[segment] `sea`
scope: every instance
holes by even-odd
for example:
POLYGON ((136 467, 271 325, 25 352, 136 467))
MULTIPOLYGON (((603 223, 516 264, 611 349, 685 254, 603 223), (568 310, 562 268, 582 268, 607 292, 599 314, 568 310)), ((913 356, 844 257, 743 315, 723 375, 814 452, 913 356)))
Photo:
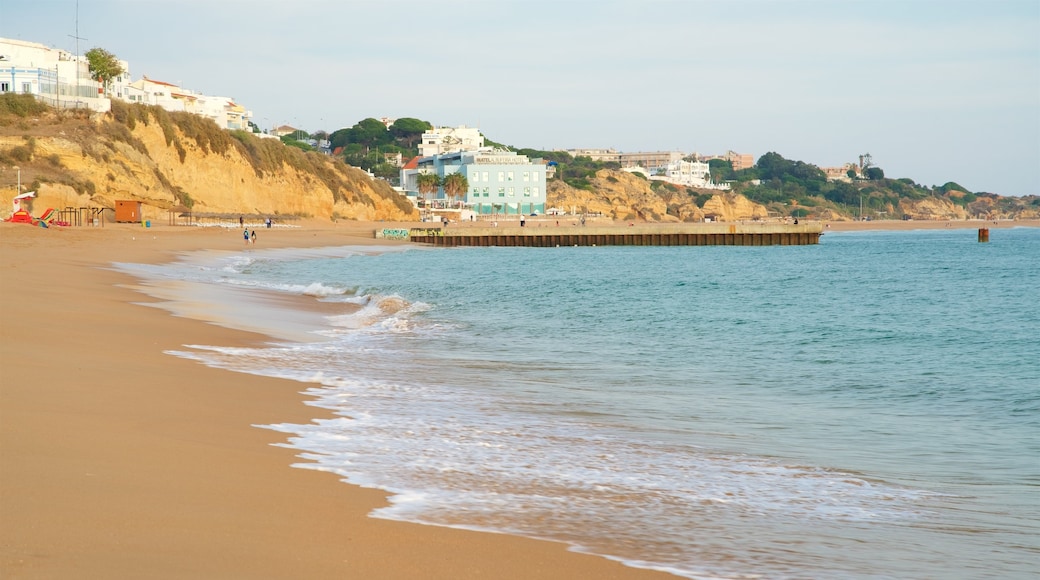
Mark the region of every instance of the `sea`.
POLYGON ((283 434, 303 468, 328 472, 351 484, 387 491, 390 499, 370 517, 560 541, 571 549, 692 579, 1023 579, 1040 577, 1040 230, 1002 227, 980 244, 973 229, 824 233, 818 246, 680 247, 433 248, 407 245, 201 252, 164 265, 116 264, 171 313, 269 335, 270 342, 251 348, 192 343, 168 354, 225 370, 294 380, 316 412, 312 422, 256 425, 283 434))

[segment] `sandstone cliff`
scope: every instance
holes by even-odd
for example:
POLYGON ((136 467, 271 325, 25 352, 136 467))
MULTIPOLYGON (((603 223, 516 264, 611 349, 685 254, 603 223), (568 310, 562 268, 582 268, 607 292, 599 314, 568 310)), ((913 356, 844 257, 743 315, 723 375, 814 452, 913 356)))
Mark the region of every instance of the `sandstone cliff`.
POLYGON ((921 220, 962 220, 967 219, 968 213, 965 209, 956 205, 945 199, 933 197, 914 201, 906 199, 900 201, 900 208, 905 215, 921 220))
POLYGON ((600 214, 616 220, 659 222, 698 222, 710 217, 719 221, 732 221, 764 219, 768 216, 766 208, 749 200, 742 195, 708 190, 693 190, 709 197, 700 208, 695 199, 686 188, 663 183, 651 188, 651 182, 629 172, 605 169, 597 172, 589 181, 591 189, 578 189, 556 179, 548 183, 547 207, 554 207, 569 213, 585 213, 600 214))
MULTIPOLYGON (((370 220, 406 220, 418 218, 410 202, 381 180, 374 180, 362 171, 318 153, 306 153, 273 140, 263 140, 244 132, 231 133, 217 129, 215 124, 195 116, 171 114, 156 108, 124 105, 109 114, 92 116, 52 110, 28 119, 7 120, 0 127, 0 149, 9 164, 19 166, 24 190, 34 187, 38 195, 32 203, 35 214, 47 208, 86 207, 114 208, 116 200, 142 201, 143 219, 165 220, 172 208, 190 207, 194 214, 216 214, 370 220)), ((0 194, 0 203, 9 208, 13 187, 0 194)))

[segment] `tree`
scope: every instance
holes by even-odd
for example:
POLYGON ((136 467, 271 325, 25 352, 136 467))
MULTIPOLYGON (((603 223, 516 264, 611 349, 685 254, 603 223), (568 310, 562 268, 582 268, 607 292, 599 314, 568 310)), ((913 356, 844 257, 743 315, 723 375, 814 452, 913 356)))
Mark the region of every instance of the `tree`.
POLYGON ((86 52, 85 55, 88 61, 88 71, 92 78, 101 84, 106 94, 108 93, 110 84, 114 78, 123 74, 125 70, 115 55, 101 48, 95 47, 86 52))
POLYGON ((433 128, 431 123, 414 118, 399 118, 388 129, 392 137, 400 144, 410 149, 414 147, 417 142, 425 131, 433 128))
POLYGON ((373 118, 366 118, 355 125, 352 129, 352 142, 360 143, 370 147, 388 143, 390 140, 390 136, 386 127, 383 122, 373 118))
POLYGON ((880 180, 884 178, 884 173, 882 169, 878 167, 871 166, 866 168, 864 172, 865 177, 869 180, 875 181, 876 180, 880 180))
POLYGON ((375 176, 385 180, 396 185, 399 179, 400 170, 397 166, 383 162, 375 165, 370 169, 375 176))
POLYGON ((469 188, 468 179, 461 173, 455 172, 444 177, 443 184, 445 191, 457 204, 459 197, 465 194, 469 188))
POLYGON ((723 181, 735 179, 735 173, 733 169, 731 161, 720 159, 710 159, 708 162, 711 179, 717 183, 721 183, 723 181))
POLYGON ((441 184, 441 180, 437 174, 424 173, 417 176, 417 188, 423 199, 425 202, 427 200, 429 195, 437 191, 441 184))

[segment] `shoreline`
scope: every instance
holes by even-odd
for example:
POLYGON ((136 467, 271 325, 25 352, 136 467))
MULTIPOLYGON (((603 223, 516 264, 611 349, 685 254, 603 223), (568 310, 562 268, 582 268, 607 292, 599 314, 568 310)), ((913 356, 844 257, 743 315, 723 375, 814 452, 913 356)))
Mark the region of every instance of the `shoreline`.
MULTIPOLYGON (((369 518, 370 511, 387 503, 387 493, 344 483, 328 473, 290 467, 301 461, 292 449, 277 446, 283 434, 253 426, 286 422, 306 423, 328 413, 309 405, 301 384, 216 369, 163 353, 190 344, 248 345, 269 342, 269 337, 179 317, 143 304, 156 301, 132 288, 138 281, 111 268, 112 262, 157 263, 173 261, 179 253, 209 249, 242 250, 238 230, 113 224, 100 228, 36 228, 18 224, 0 224, 0 242, 5 258, 0 286, 3 299, 0 410, 0 513, 0 574, 5 578, 99 577, 408 578, 673 578, 665 573, 628 567, 606 558, 568 551, 567 545, 518 537, 369 518)), ((260 230, 256 247, 294 248, 391 244, 370 235, 379 224, 307 224, 298 229, 260 230)))
MULTIPOLYGON (((336 475, 290 466, 301 461, 292 449, 277 446, 285 436, 254 425, 309 422, 329 412, 307 405, 306 386, 292 381, 229 372, 163 353, 191 344, 252 345, 270 342, 271 337, 177 316, 147 304, 159 300, 134 289, 141 281, 112 268, 112 262, 165 263, 199 250, 243 251, 241 232, 236 228, 151 227, 113 223, 102 228, 40 228, 0 223, 0 244, 5 256, 0 283, 3 351, 0 355, 0 495, 0 575, 5 578, 102 577, 411 578, 674 578, 666 573, 627 567, 605 558, 568 551, 567 545, 512 536, 375 519, 367 515, 387 502, 387 493, 343 483, 336 475)), ((373 230, 395 224, 353 223, 306 223, 302 227, 258 231, 257 249, 407 245, 371 236, 373 230)), ((856 230, 948 228, 945 222, 850 222, 856 230)), ((986 227, 1040 227, 1040 222, 1016 221, 986 227)), ((962 229, 984 227, 978 222, 952 222, 962 229)), ((326 307, 306 296, 317 312, 326 307)))

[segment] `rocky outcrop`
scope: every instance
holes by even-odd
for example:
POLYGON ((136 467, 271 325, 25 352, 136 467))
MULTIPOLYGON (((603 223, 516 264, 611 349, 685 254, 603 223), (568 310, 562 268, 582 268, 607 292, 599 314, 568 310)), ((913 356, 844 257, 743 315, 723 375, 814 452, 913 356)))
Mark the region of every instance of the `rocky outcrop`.
MULTIPOLYGON (((196 214, 245 214, 333 219, 380 220, 411 220, 419 216, 410 203, 383 181, 372 179, 365 172, 318 153, 305 153, 276 142, 264 144, 251 134, 239 134, 233 141, 225 131, 222 145, 186 134, 182 128, 168 123, 138 121, 130 125, 121 124, 108 115, 74 121, 38 119, 21 135, 0 134, 0 151, 21 148, 23 184, 36 183, 38 195, 32 204, 38 212, 45 208, 86 207, 114 208, 116 200, 142 201, 143 219, 164 220, 171 208, 187 206, 196 214), (281 157, 269 159, 273 150, 281 157)), ((14 191, 4 192, 0 200, 8 208, 14 191)))
POLYGON ((917 200, 901 199, 900 206, 903 214, 917 220, 963 220, 968 217, 967 212, 962 208, 945 199, 933 197, 917 200))
POLYGON ((715 195, 704 203, 703 209, 707 217, 712 217, 716 221, 760 220, 768 218, 768 213, 766 208, 749 200, 741 194, 726 193, 715 195))
POLYGON ((708 190, 700 193, 712 196, 704 203, 704 208, 698 207, 695 199, 686 188, 661 183, 654 187, 644 178, 625 171, 609 170, 599 170, 589 181, 590 189, 578 189, 556 179, 548 183, 547 205, 569 213, 585 213, 598 214, 620 221, 671 222, 699 222, 709 216, 720 221, 733 221, 763 219, 767 216, 766 208, 749 200, 742 195, 708 190))

